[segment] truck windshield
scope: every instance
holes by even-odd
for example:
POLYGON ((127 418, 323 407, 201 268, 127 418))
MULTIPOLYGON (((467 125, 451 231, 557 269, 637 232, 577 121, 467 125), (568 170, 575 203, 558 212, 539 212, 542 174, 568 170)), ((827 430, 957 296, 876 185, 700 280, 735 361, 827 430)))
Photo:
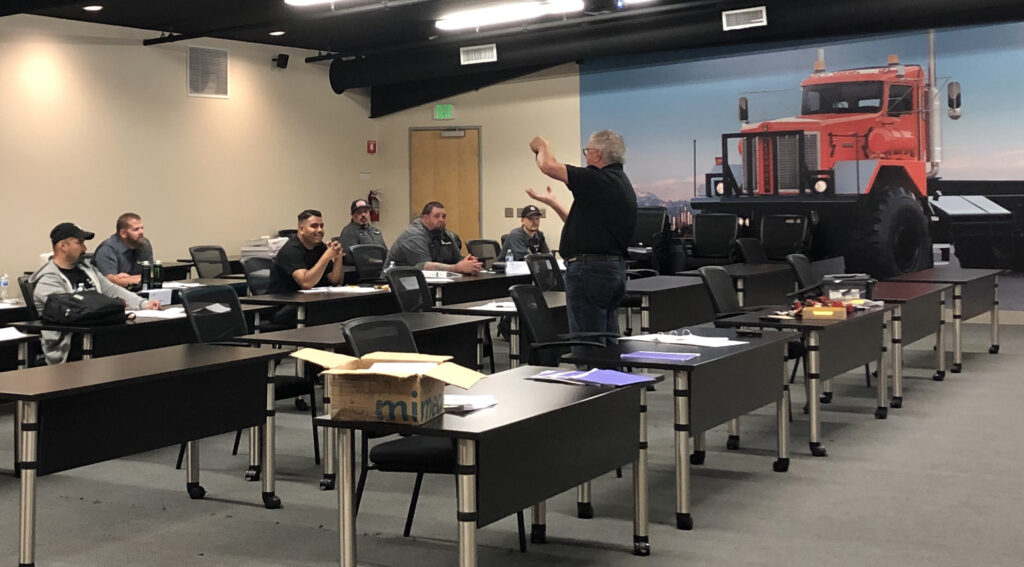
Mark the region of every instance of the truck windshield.
POLYGON ((878 113, 882 106, 883 83, 879 81, 811 85, 804 87, 802 98, 802 115, 844 113, 878 113))

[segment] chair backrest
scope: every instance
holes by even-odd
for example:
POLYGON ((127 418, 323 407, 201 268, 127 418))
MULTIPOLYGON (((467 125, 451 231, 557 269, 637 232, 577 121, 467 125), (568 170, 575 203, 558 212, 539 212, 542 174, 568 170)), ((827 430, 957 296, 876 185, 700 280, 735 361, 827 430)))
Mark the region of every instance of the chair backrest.
POLYGON ((249 290, 252 295, 259 295, 267 293, 269 289, 270 275, 273 268, 273 259, 264 257, 248 257, 241 261, 249 290))
POLYGON ((807 257, 801 254, 789 254, 786 258, 794 274, 799 288, 810 288, 820 284, 821 280, 815 276, 810 262, 807 257))
POLYGON ((360 244, 350 247, 351 259, 356 269, 357 281, 362 282, 367 282, 380 280, 384 265, 385 258, 388 251, 385 246, 377 244, 360 244))
POLYGON ((565 291, 564 279, 556 260, 552 254, 528 254, 525 258, 526 263, 535 284, 541 291, 565 291))
POLYGON ((278 237, 288 237, 292 236, 297 235, 297 229, 282 229, 278 231, 278 237))
POLYGON ((30 281, 30 275, 20 275, 17 279, 23 298, 25 302, 29 320, 38 320, 40 317, 34 301, 34 286, 30 281))
POLYGON ((354 356, 360 357, 372 352, 383 351, 417 353, 418 349, 414 338, 407 324, 403 319, 396 317, 367 316, 351 319, 340 324, 344 337, 354 356))
POLYGON ((404 312, 418 312, 431 310, 434 306, 433 294, 429 287, 421 270, 413 267, 397 267, 387 271, 387 279, 392 292, 400 309, 404 312))
POLYGON ((728 258, 732 253, 738 233, 738 216, 730 213, 702 213, 694 216, 693 226, 694 236, 693 248, 694 256, 720 258, 728 258))
POLYGON ((189 247, 189 252, 195 266, 198 278, 218 278, 231 273, 230 266, 224 249, 219 246, 206 245, 202 246, 189 247))
POLYGON ((203 343, 227 341, 249 333, 249 332, 237 294, 231 286, 202 286, 181 290, 181 299, 188 319, 192 327, 197 342, 203 343))
POLYGON ((742 262, 750 264, 764 264, 769 263, 769 259, 760 240, 753 238, 737 238, 736 244, 741 256, 742 262))
POLYGON ((705 266, 697 269, 711 298, 713 307, 717 315, 736 313, 741 310, 734 286, 731 278, 727 271, 721 266, 705 266))
MULTIPOLYGON (((541 343, 557 341, 557 333, 554 321, 540 288, 534 285, 526 284, 521 284, 510 287, 510 294, 515 304, 524 335, 521 339, 520 344, 541 343)), ((557 349, 530 349, 528 363, 537 365, 550 366, 558 366, 561 352, 557 349)))
POLYGON ((498 256, 502 247, 497 240, 481 239, 475 239, 467 241, 467 247, 468 253, 474 256, 482 262, 484 269, 490 269, 494 261, 498 260, 498 256))
POLYGON ((767 257, 771 259, 782 259, 791 254, 802 253, 805 249, 808 239, 808 224, 807 219, 804 215, 784 214, 773 214, 762 217, 760 230, 762 243, 767 257))

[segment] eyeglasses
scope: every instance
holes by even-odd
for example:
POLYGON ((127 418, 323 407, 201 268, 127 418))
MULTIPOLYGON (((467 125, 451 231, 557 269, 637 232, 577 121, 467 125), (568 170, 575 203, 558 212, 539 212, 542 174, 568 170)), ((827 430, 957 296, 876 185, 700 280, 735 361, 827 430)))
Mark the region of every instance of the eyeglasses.
POLYGON ((594 151, 600 151, 596 148, 586 148, 586 147, 582 149, 582 153, 585 158, 589 152, 594 151))

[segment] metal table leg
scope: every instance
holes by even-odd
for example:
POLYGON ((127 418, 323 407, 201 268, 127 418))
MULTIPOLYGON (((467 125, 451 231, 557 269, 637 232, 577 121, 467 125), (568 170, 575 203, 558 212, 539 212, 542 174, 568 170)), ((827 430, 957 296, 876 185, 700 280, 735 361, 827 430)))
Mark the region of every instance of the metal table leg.
POLYGON ((272 378, 268 378, 266 390, 266 417, 263 434, 263 447, 262 456, 263 466, 262 497, 265 507, 269 509, 275 509, 281 506, 280 498, 275 495, 275 463, 276 453, 275 442, 276 402, 275 385, 272 378))
POLYGON ((690 512, 690 474, 688 461, 690 449, 689 398, 689 372, 677 369, 674 373, 674 412, 675 422, 674 426, 676 479, 676 529, 689 530, 693 529, 693 521, 690 512))
POLYGON ((531 543, 538 544, 543 544, 547 542, 546 537, 546 501, 541 501, 531 507, 531 513, 532 521, 530 539, 531 543))
POLYGON ((640 309, 641 313, 641 335, 651 334, 650 309, 650 299, 649 295, 645 294, 641 296, 641 305, 640 309))
POLYGON ((940 381, 944 380, 946 372, 945 322, 945 293, 940 293, 939 312, 939 322, 936 334, 936 344, 935 348, 937 357, 937 371, 933 376, 933 380, 940 381))
POLYGON ((820 430, 819 401, 817 393, 820 377, 820 343, 819 330, 809 330, 807 340, 807 349, 808 393, 809 435, 809 445, 812 455, 821 457, 827 455, 826 448, 820 443, 820 430))
POLYGON ((187 478, 186 489, 191 499, 202 499, 205 495, 206 491, 199 483, 200 470, 199 467, 199 440, 186 441, 186 474, 187 478))
MULTIPOLYGON (((335 448, 338 442, 335 438, 338 434, 338 429, 331 427, 325 427, 323 432, 324 440, 323 474, 319 485, 321 490, 332 490, 335 488, 336 478, 335 464, 337 460, 335 456, 335 448)), ((324 411, 327 415, 331 415, 331 401, 329 389, 329 377, 325 377, 323 394, 322 398, 324 406, 324 411)))
POLYGON ((736 292, 738 303, 740 307, 744 307, 745 297, 745 282, 743 277, 737 277, 735 282, 736 292))
POLYGON ((640 386, 639 439, 637 457, 634 463, 633 472, 634 498, 634 555, 646 556, 650 554, 648 514, 647 445, 647 388, 640 386))
POLYGON ((459 546, 459 567, 473 567, 477 566, 475 533, 477 525, 476 482, 477 469, 476 462, 476 442, 470 439, 458 439, 456 443, 457 461, 457 483, 459 546))
POLYGON ((590 519, 594 517, 594 512, 591 497, 591 482, 587 481, 577 486, 577 517, 583 519, 590 519))
MULTIPOLYGON (((896 305, 892 315, 891 334, 893 382, 892 387, 892 398, 889 405, 894 408, 901 408, 903 404, 902 385, 903 352, 902 335, 902 306, 896 305)), ((881 381, 879 385, 881 388, 881 381)))
POLYGON ((82 359, 87 360, 93 358, 94 349, 93 344, 93 337, 91 333, 83 333, 82 336, 82 359))
POLYGON ((691 465, 703 465, 706 459, 706 432, 700 432, 692 435, 693 443, 693 450, 689 458, 691 465))
POLYGON ((998 275, 993 277, 994 282, 993 287, 993 307, 991 313, 991 345, 989 351, 990 354, 997 354, 999 351, 999 322, 998 275))
POLYGON ((726 447, 730 450, 737 450, 740 446, 740 418, 734 418, 728 421, 728 437, 726 447))
POLYGON ((249 466, 245 474, 246 481, 256 481, 260 479, 261 474, 260 427, 254 426, 247 429, 249 458, 249 466))
POLYGON ((339 520, 339 567, 356 567, 356 532, 353 470, 351 457, 354 451, 354 431, 350 429, 340 429, 335 436, 336 442, 336 451, 340 458, 338 464, 340 480, 340 486, 338 490, 339 520))
POLYGON ((889 373, 893 363, 893 356, 887 346, 892 340, 892 336, 890 330, 893 328, 885 323, 886 318, 893 315, 886 312, 883 316, 882 336, 879 357, 876 363, 876 373, 877 377, 876 386, 876 406, 875 415, 876 419, 887 419, 888 403, 888 383, 889 373))
MULTIPOLYGON (((476 367, 479 373, 483 373, 484 367, 483 365, 485 333, 483 325, 478 325, 477 328, 476 357, 476 367)), ((489 323, 484 323, 485 325, 489 325, 489 323)), ((492 349, 492 358, 493 356, 493 347, 492 349)))
POLYGON ((21 475, 20 511, 19 522, 19 567, 34 566, 35 542, 36 488, 37 463, 38 401, 24 401, 18 400, 17 405, 21 419, 20 447, 21 475))
POLYGON ((951 373, 960 373, 962 369, 962 284, 954 284, 953 289, 953 332, 954 352, 953 363, 951 369, 951 373))
POLYGON ((509 349, 510 368, 517 368, 520 364, 520 329, 518 317, 516 314, 510 314, 509 349))
MULTIPOLYGON (((14 423, 14 471, 16 477, 20 476, 20 465, 21 461, 20 446, 21 439, 22 407, 20 404, 16 404, 16 413, 14 423)), ((27 342, 23 341, 17 345, 18 360, 17 365, 17 369, 24 369, 28 367, 28 346, 27 342)))
POLYGON ((784 472, 788 471, 789 463, 789 424, 790 392, 786 364, 785 349, 783 352, 782 377, 782 397, 776 404, 777 415, 778 449, 778 458, 773 464, 773 470, 777 472, 784 472))

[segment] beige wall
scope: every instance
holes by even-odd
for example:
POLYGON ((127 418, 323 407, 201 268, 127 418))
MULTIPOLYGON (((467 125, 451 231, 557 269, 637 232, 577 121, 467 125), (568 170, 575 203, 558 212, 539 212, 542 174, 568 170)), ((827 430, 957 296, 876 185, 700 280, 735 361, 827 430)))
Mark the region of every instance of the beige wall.
MULTIPOLYGON (((127 209, 141 214, 159 259, 167 262, 186 255, 189 245, 219 244, 234 254, 242 240, 294 227, 294 215, 305 207, 321 208, 331 234, 348 221, 348 202, 376 188, 383 192, 382 228, 390 242, 408 223, 408 128, 433 126, 431 105, 370 121, 367 100, 359 93, 337 96, 329 88, 326 64, 304 64, 305 51, 206 39, 146 47, 140 41, 156 33, 30 16, 0 17, 0 221, 6 240, 0 248, 0 270, 14 276, 39 265, 38 254, 49 249, 48 232, 57 223, 68 219, 98 234, 93 246, 113 231, 115 218, 127 209), (186 46, 224 48, 230 52, 229 100, 186 97, 186 46), (288 70, 278 70, 270 60, 280 51, 292 55, 288 70), (368 155, 364 148, 368 139, 378 140, 378 154, 368 155)), ((547 185, 533 164, 527 144, 535 133, 548 136, 559 156, 572 161, 580 152, 577 66, 572 65, 447 100, 455 105, 456 120, 442 125, 482 126, 483 232, 494 239, 519 222, 501 217, 502 208, 525 205, 525 187, 547 185)), ((562 224, 551 219, 541 227, 555 244, 562 224)))

